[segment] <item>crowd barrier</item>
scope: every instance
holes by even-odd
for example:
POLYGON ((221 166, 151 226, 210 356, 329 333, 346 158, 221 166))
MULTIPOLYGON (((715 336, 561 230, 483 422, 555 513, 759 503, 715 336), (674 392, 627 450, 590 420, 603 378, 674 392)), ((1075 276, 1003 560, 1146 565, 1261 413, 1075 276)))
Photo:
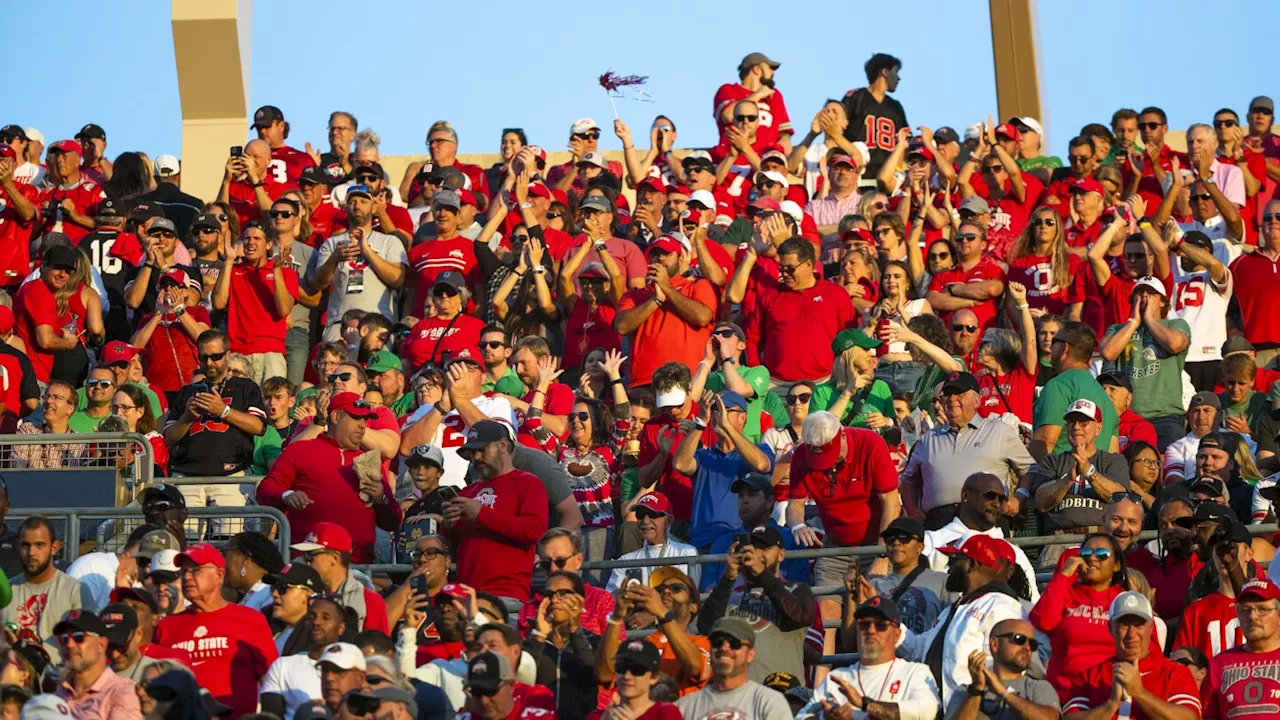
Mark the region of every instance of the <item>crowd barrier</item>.
POLYGON ((76 497, 86 506, 121 506, 129 503, 137 489, 153 481, 154 455, 150 441, 142 434, 131 432, 107 432, 102 433, 30 434, 0 435, 0 473, 9 487, 10 504, 31 506, 61 503, 68 497, 76 497), (56 482, 50 482, 49 472, 60 474, 56 482), (112 479, 111 483, 102 482, 104 478, 112 479))

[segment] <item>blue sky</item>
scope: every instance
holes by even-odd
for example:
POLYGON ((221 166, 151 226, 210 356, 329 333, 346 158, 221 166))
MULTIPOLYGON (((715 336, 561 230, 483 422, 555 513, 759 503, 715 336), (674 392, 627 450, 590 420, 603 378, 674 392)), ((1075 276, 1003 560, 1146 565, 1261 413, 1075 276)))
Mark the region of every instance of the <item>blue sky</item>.
MULTIPOLYGON (((806 127, 825 98, 865 84, 862 65, 873 51, 891 52, 905 61, 898 96, 912 124, 951 125, 960 130, 996 111, 988 7, 982 0, 926 1, 895 6, 886 13, 884 3, 707 1, 666 8, 644 3, 594 5, 551 0, 530 4, 431 3, 400 0, 355 4, 330 0, 258 0, 253 17, 250 110, 265 103, 281 106, 292 127, 291 145, 324 144, 328 112, 343 108, 380 134, 385 155, 425 153, 425 130, 436 119, 450 119, 460 133, 460 152, 494 152, 502 127, 523 126, 533 143, 562 150, 572 120, 589 115, 606 127, 605 149, 621 146, 611 132, 612 110, 596 78, 606 70, 649 76, 650 104, 619 100, 619 110, 644 148, 651 118, 661 111, 676 122, 681 147, 709 146, 716 139, 710 100, 719 84, 736 81, 735 67, 744 54, 758 50, 783 63, 776 78, 796 127, 806 127), (812 28, 808 39, 792 41, 797 28, 812 28)), ((1063 156, 1067 142, 1085 122, 1106 122, 1117 107, 1162 106, 1175 129, 1210 119, 1219 106, 1243 112, 1252 96, 1277 92, 1264 78, 1270 63, 1263 29, 1280 21, 1280 3, 1221 0, 1212 7, 1183 1, 1049 0, 1038 7, 1042 83, 1051 151, 1063 156)), ((39 128, 49 141, 70 136, 87 121, 105 127, 111 155, 127 150, 178 153, 182 115, 173 58, 168 0, 49 0, 6 7, 8 57, 23 59, 0 120, 39 128), (68 50, 50 50, 52 39, 68 50)))

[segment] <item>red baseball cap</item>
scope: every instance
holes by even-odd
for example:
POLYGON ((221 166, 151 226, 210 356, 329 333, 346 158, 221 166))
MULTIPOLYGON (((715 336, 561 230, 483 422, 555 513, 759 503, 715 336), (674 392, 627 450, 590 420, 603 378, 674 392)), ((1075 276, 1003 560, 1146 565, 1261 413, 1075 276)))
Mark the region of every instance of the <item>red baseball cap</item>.
POLYGON ((691 194, 691 190, 685 185, 680 185, 678 184, 673 186, 669 190, 669 192, 673 192, 687 196, 691 194))
POLYGON ((456 191, 459 197, 461 204, 470 205, 473 207, 478 207, 476 201, 475 194, 471 191, 464 188, 456 191))
POLYGON ((82 154, 82 147, 80 143, 73 140, 61 140, 48 147, 49 151, 64 153, 71 153, 82 154))
POLYGON ((368 419, 376 416, 376 410, 359 395, 353 392, 342 392, 334 396, 331 400, 329 406, 329 411, 341 410, 358 419, 368 419))
POLYGON ((9 333, 15 328, 15 317, 11 308, 0 304, 0 333, 9 333))
POLYGON ((995 569, 999 569, 999 560, 1003 559, 1010 564, 1016 564, 1017 559, 1012 546, 1007 542, 1001 539, 975 533, 962 542, 938 548, 940 552, 949 555, 962 555, 982 564, 995 569))
POLYGON ((999 125, 995 129, 995 133, 997 136, 1004 135, 1009 139, 1015 141, 1020 141, 1020 134, 1016 128, 1010 123, 1004 123, 999 125))
POLYGON ((859 167, 858 163, 850 156, 844 153, 833 155, 828 164, 831 168, 841 163, 845 163, 856 169, 859 167))
POLYGON ((307 534, 302 542, 292 544, 290 548, 303 552, 309 552, 322 549, 332 550, 342 552, 351 552, 353 548, 352 538, 346 529, 340 525, 330 522, 318 522, 313 526, 312 531, 307 534))
POLYGON ((568 206, 569 204, 567 193, 563 190, 557 189, 551 189, 551 199, 556 202, 568 206))
POLYGON ((667 189, 665 183, 661 178, 651 177, 646 177, 637 184, 636 188, 647 187, 652 190, 666 195, 667 189))
POLYGON ((786 154, 776 145, 772 145, 763 149, 760 155, 760 161, 762 162, 768 159, 779 159, 785 164, 787 160, 786 154))
POLYGON ((840 432, 827 444, 820 446, 816 446, 805 443, 802 448, 806 456, 808 468, 812 470, 827 470, 836 466, 840 458, 842 445, 846 446, 847 453, 847 443, 844 439, 846 428, 841 428, 840 432))
POLYGON ((554 198, 549 188, 543 182, 531 182, 528 189, 531 196, 536 196, 551 200, 554 198))
POLYGON ((225 560, 221 552, 208 543, 199 543, 188 546, 186 550, 175 557, 175 563, 180 567, 184 565, 192 565, 196 566, 211 565, 225 570, 225 560))
POLYGON ((470 595, 459 583, 446 583, 438 594, 433 599, 434 603, 446 602, 452 599, 469 600, 470 595))
POLYGON ((843 233, 841 240, 848 240, 852 236, 860 239, 869 244, 875 244, 875 242, 869 231, 864 228, 858 227, 851 227, 843 233))
POLYGON ((667 253, 678 253, 682 251, 690 250, 690 247, 684 242, 671 235, 663 235, 654 242, 646 251, 646 259, 649 259, 655 251, 659 251, 667 253))
POLYGON ((547 155, 545 150, 539 146, 530 145, 529 148, 533 153, 536 159, 536 163, 540 169, 544 167, 547 159, 547 155))
POLYGON ((931 149, 921 142, 922 143, 912 143, 908 148, 906 155, 909 157, 913 155, 918 155, 924 158, 931 163, 935 161, 935 157, 931 149))
POLYGON ((757 197, 749 203, 748 207, 759 210, 772 211, 781 211, 781 206, 777 201, 770 197, 761 195, 757 197))
POLYGON ((636 509, 643 507, 650 511, 670 515, 671 509, 669 500, 663 493, 655 491, 641 497, 634 505, 636 509))
POLYGON ((162 281, 166 280, 174 283, 180 287, 187 287, 199 290, 203 290, 200 281, 194 279, 187 273, 183 270, 176 267, 164 273, 161 277, 162 281))
POLYGON ((129 363, 140 350, 122 341, 117 340, 109 343, 103 348, 100 356, 101 364, 108 366, 123 362, 124 363, 129 363))
POLYGON ((1237 595, 1238 599, 1242 601, 1246 599, 1246 595, 1252 596, 1261 600, 1280 600, 1280 588, 1268 578, 1255 578, 1244 583, 1237 595))
POLYGON ((1105 192, 1103 187, 1099 181, 1091 177, 1078 178, 1072 182, 1069 188, 1069 192, 1095 193, 1101 196, 1105 196, 1105 192))

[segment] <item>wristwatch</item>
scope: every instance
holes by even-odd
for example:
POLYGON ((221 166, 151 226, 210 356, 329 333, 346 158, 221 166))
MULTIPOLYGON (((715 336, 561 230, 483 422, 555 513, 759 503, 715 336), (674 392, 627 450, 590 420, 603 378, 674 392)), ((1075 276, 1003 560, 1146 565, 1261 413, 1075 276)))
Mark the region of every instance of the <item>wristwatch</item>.
POLYGON ((660 619, 659 618, 658 624, 661 625, 675 621, 678 618, 674 609, 669 611, 660 619))
POLYGON ((967 693, 969 696, 978 697, 982 696, 986 690, 978 688, 975 685, 971 684, 967 688, 967 693))

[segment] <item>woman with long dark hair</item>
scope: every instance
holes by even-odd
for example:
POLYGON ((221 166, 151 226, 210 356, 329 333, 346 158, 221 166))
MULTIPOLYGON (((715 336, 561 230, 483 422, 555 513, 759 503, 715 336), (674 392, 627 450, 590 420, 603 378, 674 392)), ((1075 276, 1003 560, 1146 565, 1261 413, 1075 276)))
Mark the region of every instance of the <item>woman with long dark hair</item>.
POLYGON ((1035 381, 1038 368, 1038 359, 1034 321, 1028 305, 1028 289, 1019 283, 1009 282, 1006 292, 1007 316, 1018 328, 1018 332, 1003 328, 990 328, 983 335, 977 347, 976 354, 981 369, 976 371, 981 397, 978 413, 983 417, 1011 413, 1029 427, 1033 421, 1032 408, 1035 397, 1035 381))
POLYGON ((135 152, 123 152, 115 160, 111 176, 105 183, 103 189, 107 196, 116 200, 131 201, 155 189, 155 182, 152 176, 150 165, 143 156, 135 152))
POLYGON ((1162 457, 1156 448, 1144 440, 1131 440, 1122 452, 1129 468, 1130 484, 1130 491, 1142 498, 1142 502, 1147 513, 1144 529, 1155 529, 1156 517, 1151 511, 1163 485, 1162 480, 1162 457))

